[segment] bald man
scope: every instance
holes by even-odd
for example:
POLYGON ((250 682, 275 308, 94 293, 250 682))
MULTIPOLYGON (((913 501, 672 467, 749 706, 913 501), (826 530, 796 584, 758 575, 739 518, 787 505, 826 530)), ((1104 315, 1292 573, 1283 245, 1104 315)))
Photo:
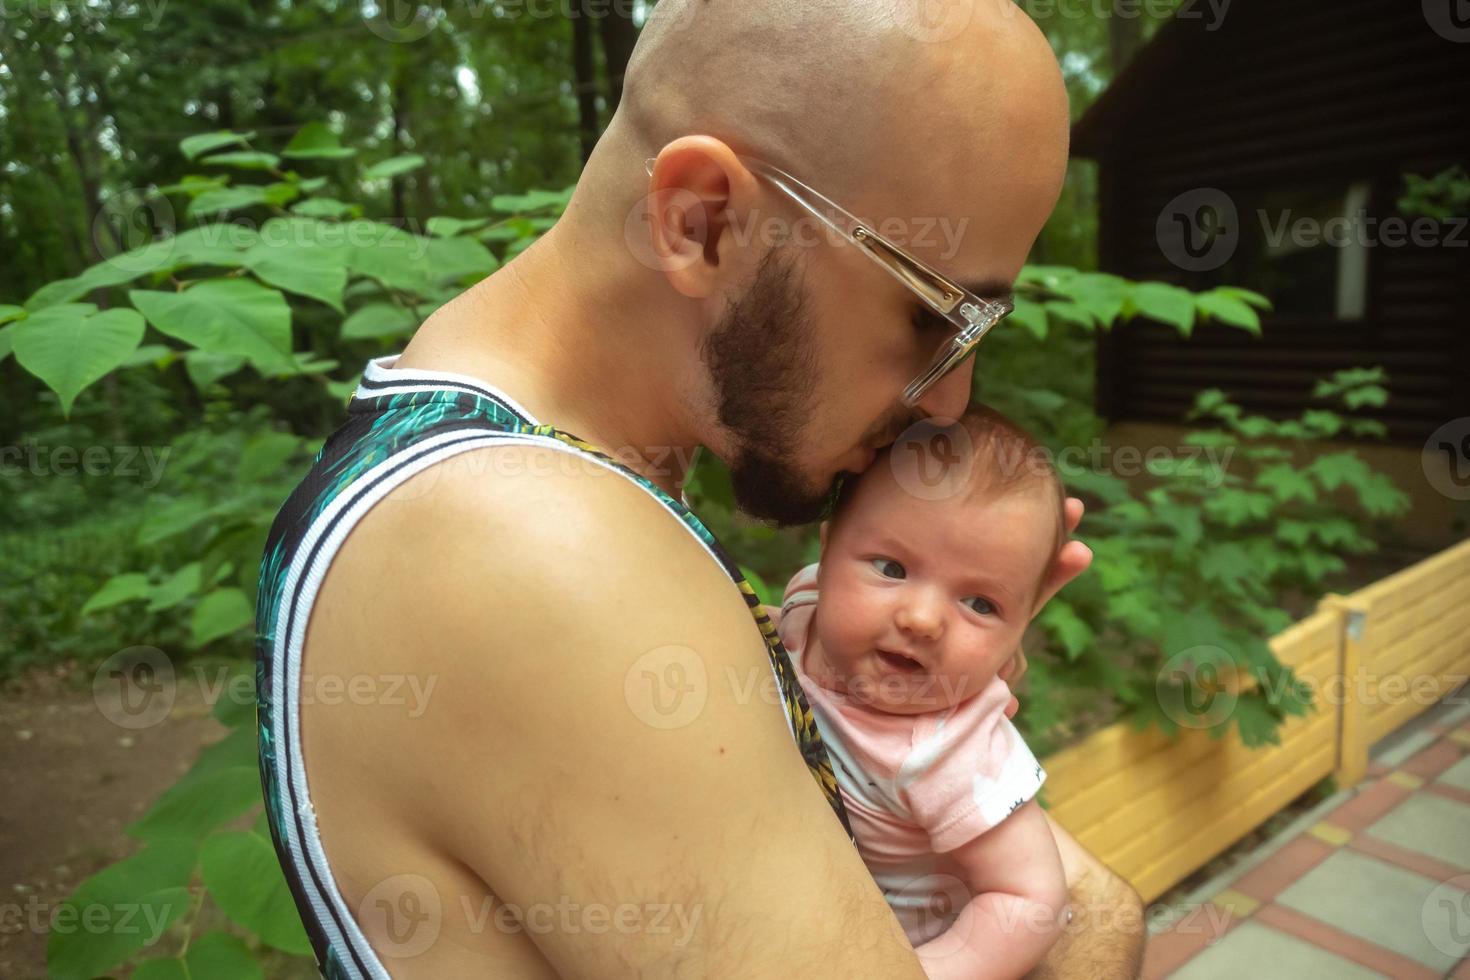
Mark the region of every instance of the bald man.
MULTIPOLYGON (((686 468, 700 444, 728 463, 739 505, 749 514, 784 526, 822 517, 841 483, 917 418, 960 415, 970 396, 973 359, 964 360, 908 403, 901 397, 957 329, 872 251, 822 225, 772 178, 768 163, 868 222, 909 256, 990 302, 1002 300, 1059 195, 1067 154, 1068 110, 1057 66, 1041 32, 1004 0, 917 6, 894 0, 661 0, 643 31, 626 75, 623 99, 559 223, 519 257, 436 312, 400 355, 371 362, 342 425, 275 522, 262 568, 258 672, 261 766, 271 835, 323 973, 336 978, 923 977, 919 962, 856 851, 827 752, 770 620, 729 554, 680 500, 686 468)), ((1143 942, 1139 896, 1053 823, 1075 916, 1037 975, 1080 979, 1136 976, 1143 942)), ((1071 541, 1049 575, 1048 596, 1088 566, 1091 553, 1071 541)), ((1026 664, 1019 654, 1004 676, 1018 682, 1026 664)))

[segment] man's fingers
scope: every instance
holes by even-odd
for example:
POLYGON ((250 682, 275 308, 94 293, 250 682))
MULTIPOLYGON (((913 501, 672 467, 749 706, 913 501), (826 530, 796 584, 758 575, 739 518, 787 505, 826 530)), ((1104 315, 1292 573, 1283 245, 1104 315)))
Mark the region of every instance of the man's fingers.
POLYGON ((1093 558, 1092 550, 1080 541, 1072 540, 1065 544, 1059 553, 1048 576, 1046 584, 1041 593, 1042 598, 1037 608, 1049 601, 1058 591, 1088 568, 1093 558))
POLYGON ((1065 524, 1067 535, 1074 534, 1079 525, 1085 509, 1083 502, 1078 498, 1070 497, 1065 500, 1064 509, 1065 524))

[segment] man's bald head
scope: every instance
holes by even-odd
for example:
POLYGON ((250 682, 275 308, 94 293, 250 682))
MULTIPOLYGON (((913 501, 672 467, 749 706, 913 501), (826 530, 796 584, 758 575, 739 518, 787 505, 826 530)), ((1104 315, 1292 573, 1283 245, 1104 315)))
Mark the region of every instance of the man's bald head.
MULTIPOLYGON (((1065 172, 1069 115, 1061 72, 1044 37, 1010 0, 949 0, 932 23, 917 16, 932 4, 913 0, 661 0, 643 29, 624 78, 623 100, 589 160, 562 220, 508 267, 550 320, 538 353, 565 365, 553 374, 582 379, 602 397, 611 378, 660 379, 621 393, 625 417, 658 416, 683 444, 703 443, 729 465, 738 503, 749 514, 797 524, 817 516, 840 474, 855 472, 915 414, 898 397, 939 351, 946 325, 921 322, 920 300, 853 249, 833 248, 805 214, 739 158, 763 158, 836 201, 899 246, 962 283, 1007 283, 1015 278, 1056 200, 1065 172), (650 182, 642 163, 655 155, 660 161, 650 182)), ((918 414, 960 415, 972 373, 964 366, 934 385, 917 407, 918 414)))
POLYGON ((865 200, 879 216, 898 207, 905 216, 971 213, 956 197, 972 196, 979 182, 1030 173, 1026 180, 1050 185, 1053 203, 1065 169, 1069 117, 1064 86, 1050 46, 1034 23, 1010 0, 958 0, 936 5, 910 0, 659 0, 641 33, 625 74, 623 100, 611 122, 587 171, 605 202, 608 190, 599 166, 616 166, 623 187, 617 201, 629 205, 641 192, 640 162, 682 135, 703 134, 719 138, 736 151, 766 157, 852 208, 865 200), (932 5, 940 12, 932 22, 922 16, 932 5))

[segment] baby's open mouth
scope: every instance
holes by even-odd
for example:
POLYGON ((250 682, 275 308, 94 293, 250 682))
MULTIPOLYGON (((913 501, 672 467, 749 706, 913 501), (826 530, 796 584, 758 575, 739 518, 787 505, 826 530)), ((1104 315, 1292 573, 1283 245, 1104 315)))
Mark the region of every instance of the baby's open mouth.
POLYGON ((879 650, 877 655, 884 663, 896 670, 906 672, 914 672, 923 670, 923 666, 918 660, 905 655, 879 650))

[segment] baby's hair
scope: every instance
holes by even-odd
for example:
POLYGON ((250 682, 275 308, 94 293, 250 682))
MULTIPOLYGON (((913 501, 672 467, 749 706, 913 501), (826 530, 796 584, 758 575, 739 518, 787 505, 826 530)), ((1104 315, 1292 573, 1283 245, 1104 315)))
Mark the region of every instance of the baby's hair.
MULTIPOLYGON (((1065 489, 1048 450, 1012 420, 994 408, 979 402, 971 404, 955 423, 941 428, 936 422, 920 440, 902 439, 897 445, 916 448, 927 455, 927 462, 936 462, 946 470, 958 459, 968 455, 970 462, 969 481, 963 492, 967 503, 983 497, 1037 489, 1049 495, 1054 503, 1055 519, 1050 553, 1053 559, 1066 541, 1065 516, 1065 489), (956 440, 968 441, 969 452, 957 457, 951 452, 939 451, 937 443, 944 432, 951 436, 947 450, 952 450, 956 440)), ((829 534, 836 529, 862 481, 860 477, 844 480, 831 511, 829 534)), ((872 474, 881 465, 890 465, 893 445, 880 453, 866 472, 872 474)), ((1051 564, 1049 560, 1044 568, 1049 571, 1051 564)))

